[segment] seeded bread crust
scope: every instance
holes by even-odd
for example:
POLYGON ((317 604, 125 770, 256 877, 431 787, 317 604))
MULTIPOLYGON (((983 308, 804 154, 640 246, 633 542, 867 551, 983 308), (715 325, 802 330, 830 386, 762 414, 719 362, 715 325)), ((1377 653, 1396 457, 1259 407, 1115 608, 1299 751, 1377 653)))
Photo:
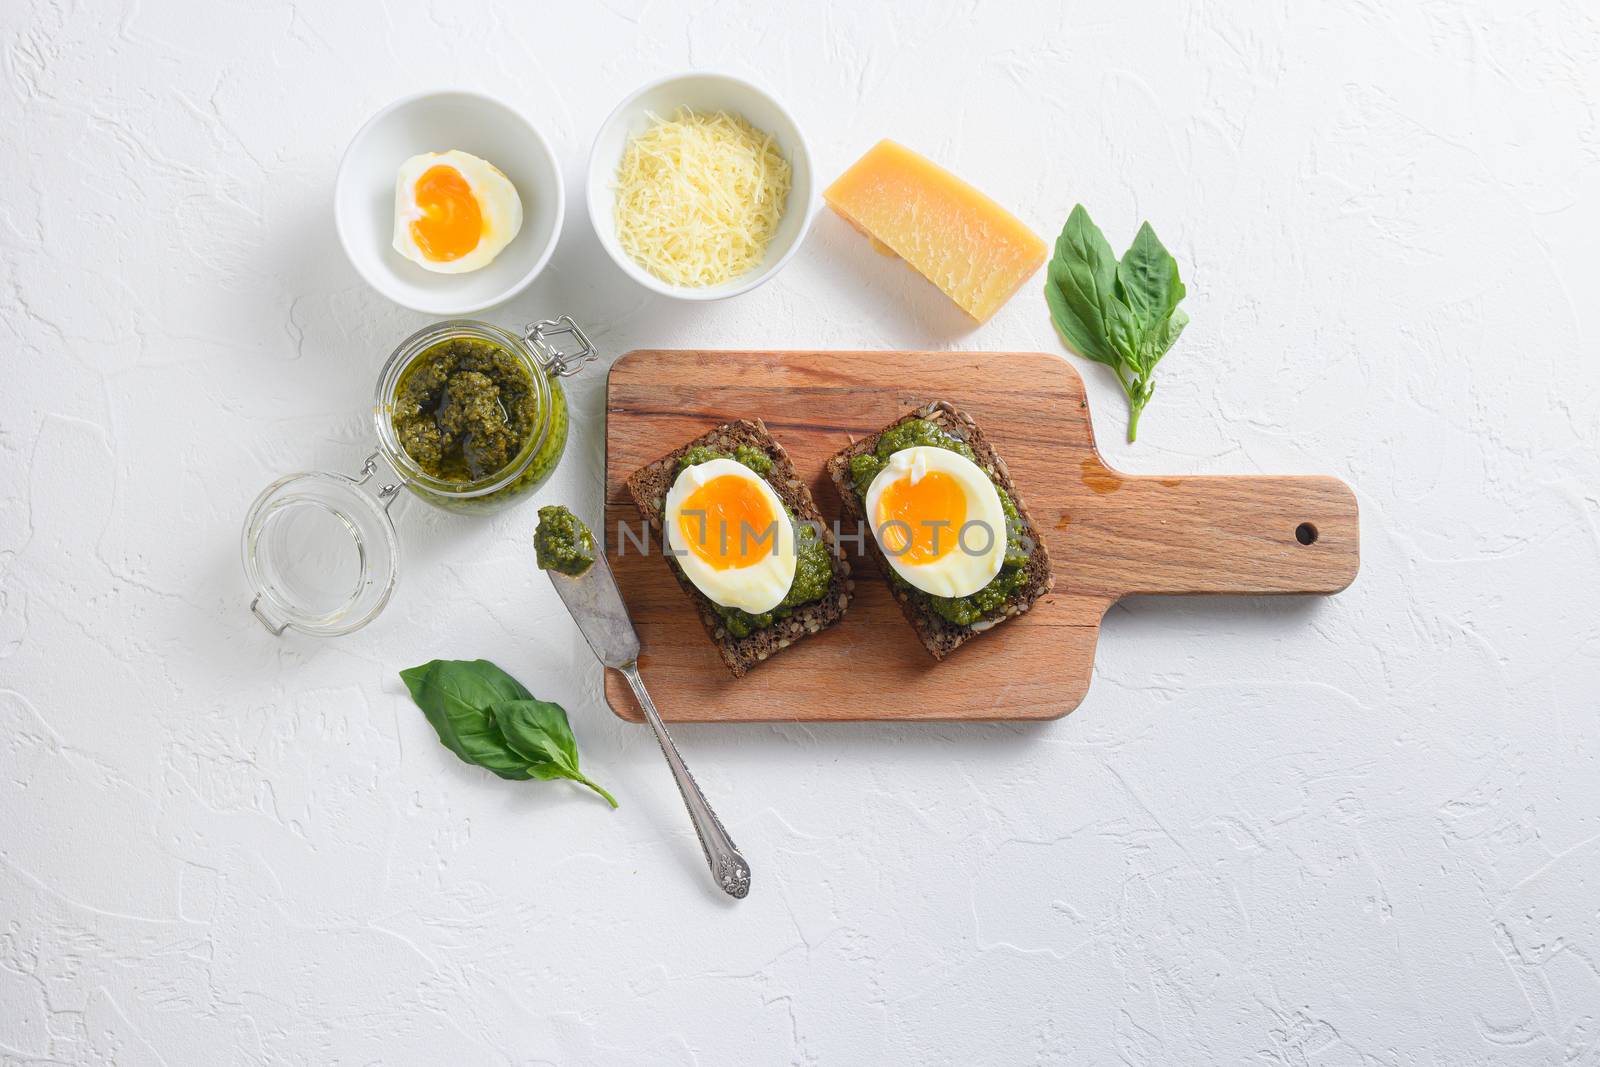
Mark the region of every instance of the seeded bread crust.
POLYGON ((663 560, 695 605, 697 614, 726 666, 735 677, 742 677, 750 668, 798 640, 829 627, 843 618, 853 587, 849 565, 839 551, 831 530, 823 521, 807 484, 799 476, 786 452, 760 420, 738 420, 721 425, 631 475, 626 484, 640 514, 660 537, 666 496, 676 478, 675 467, 685 453, 698 445, 730 455, 740 444, 752 447, 772 458, 773 470, 764 478, 798 520, 816 523, 829 550, 834 572, 827 592, 818 600, 798 607, 793 614, 741 639, 728 631, 713 604, 670 560, 663 560))
POLYGON ((1054 580, 1050 559, 1042 537, 999 454, 988 443, 973 419, 948 402, 936 401, 908 413, 867 438, 853 443, 830 458, 825 469, 838 490, 846 529, 866 529, 864 505, 856 496, 850 473, 850 461, 855 456, 874 451, 881 435, 913 419, 926 419, 972 448, 979 464, 1011 498, 1021 518, 1024 535, 1033 541, 1025 583, 1004 605, 1000 615, 966 626, 954 624, 933 612, 919 598, 888 580, 892 570, 871 532, 864 533, 864 541, 904 615, 934 659, 943 660, 965 642, 1011 618, 1027 612, 1039 598, 1053 590, 1054 580))

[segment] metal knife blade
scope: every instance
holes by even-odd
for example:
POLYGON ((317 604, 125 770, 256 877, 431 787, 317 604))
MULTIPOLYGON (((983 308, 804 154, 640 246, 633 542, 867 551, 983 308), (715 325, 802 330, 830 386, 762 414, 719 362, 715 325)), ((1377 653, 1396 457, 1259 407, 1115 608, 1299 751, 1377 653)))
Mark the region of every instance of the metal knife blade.
POLYGON ((640 643, 604 554, 597 553, 593 565, 580 576, 573 577, 552 570, 546 573, 596 656, 606 668, 619 669, 636 661, 640 651, 640 643))
POLYGON ((646 689, 637 667, 640 643, 603 552, 598 554, 591 568, 576 578, 551 570, 546 573, 593 651, 607 668, 619 670, 628 681, 666 759, 699 840, 711 874, 720 890, 738 900, 749 894, 751 870, 690 773, 646 689))

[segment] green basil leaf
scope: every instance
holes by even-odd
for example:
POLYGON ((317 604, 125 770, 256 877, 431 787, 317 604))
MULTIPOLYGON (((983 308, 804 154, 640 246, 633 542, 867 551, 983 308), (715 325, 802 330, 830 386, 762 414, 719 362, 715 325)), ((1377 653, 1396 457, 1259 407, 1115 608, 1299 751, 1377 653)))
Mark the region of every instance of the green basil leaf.
POLYGON ((579 763, 576 744, 563 708, 551 702, 531 698, 499 702, 491 708, 498 727, 510 746, 521 754, 531 764, 549 764, 575 771, 579 763))
POLYGON ((1071 284, 1065 265, 1053 259, 1047 269, 1046 302, 1049 307, 1052 321, 1066 345, 1082 357, 1101 363, 1115 364, 1115 357, 1099 334, 1083 318, 1065 295, 1066 288, 1071 284))
POLYGON ((1176 308, 1186 294, 1176 262, 1146 221, 1121 261, 1117 261, 1104 237, 1080 204, 1074 207, 1058 239, 1047 272, 1045 294, 1053 322, 1066 344, 1081 356, 1111 366, 1130 402, 1128 441, 1135 441, 1140 413, 1153 395, 1152 370, 1179 337, 1189 318, 1176 308))
POLYGON ((1075 206, 1057 240, 1054 256, 1047 269, 1046 297, 1054 323, 1068 344, 1083 357, 1114 366, 1118 360, 1115 352, 1108 343, 1105 316, 1106 300, 1114 298, 1117 260, 1104 236, 1081 205, 1075 206))
POLYGON ((532 695, 513 678, 488 661, 457 661, 437 660, 399 672, 412 697, 438 735, 441 742, 465 762, 480 766, 503 778, 522 781, 532 776, 527 761, 509 746, 496 725, 490 709, 496 701, 528 698, 532 695))
POLYGON ((1147 342, 1152 346, 1152 352, 1147 368, 1152 369, 1175 343, 1190 320, 1187 314, 1180 310, 1175 310, 1152 337, 1147 338, 1147 342))
POLYGON ((494 705, 492 711, 496 725, 508 744, 526 761, 531 775, 542 780, 562 778, 578 782, 592 789, 603 797, 615 808, 618 804, 607 791, 584 776, 580 771, 577 745, 564 710, 560 705, 532 698, 501 701, 494 705))
POLYGON ((1127 305, 1135 312, 1147 335, 1155 335, 1186 294, 1176 262, 1157 237, 1149 223, 1145 222, 1140 228, 1132 244, 1117 266, 1116 273, 1119 291, 1127 305))
MULTIPOLYGON (((1145 334, 1144 327, 1137 312, 1121 299, 1114 296, 1106 304, 1106 329, 1109 342, 1118 357, 1118 362, 1138 373, 1144 369, 1141 355, 1145 334)), ((1119 367, 1119 379, 1123 375, 1119 367)))

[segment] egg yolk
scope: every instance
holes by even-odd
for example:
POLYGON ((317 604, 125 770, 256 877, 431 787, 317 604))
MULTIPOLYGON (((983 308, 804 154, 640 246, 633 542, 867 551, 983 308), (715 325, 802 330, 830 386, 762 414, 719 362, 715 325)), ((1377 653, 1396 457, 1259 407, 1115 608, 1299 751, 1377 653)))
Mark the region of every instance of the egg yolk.
POLYGON ((962 486, 954 477, 939 471, 928 471, 919 479, 904 477, 887 484, 880 495, 876 523, 880 540, 887 554, 906 566, 931 563, 954 550, 967 515, 967 500, 962 486))
POLYGON ((747 567, 774 553, 777 546, 777 518, 767 498, 750 479, 731 474, 717 476, 698 488, 685 499, 678 517, 679 530, 686 547, 717 571, 747 567))
POLYGON ((414 185, 414 200, 422 215, 411 222, 411 231, 417 245, 428 259, 437 262, 454 261, 474 250, 482 237, 484 225, 480 205, 470 185, 459 171, 450 166, 436 165, 424 172, 414 185))

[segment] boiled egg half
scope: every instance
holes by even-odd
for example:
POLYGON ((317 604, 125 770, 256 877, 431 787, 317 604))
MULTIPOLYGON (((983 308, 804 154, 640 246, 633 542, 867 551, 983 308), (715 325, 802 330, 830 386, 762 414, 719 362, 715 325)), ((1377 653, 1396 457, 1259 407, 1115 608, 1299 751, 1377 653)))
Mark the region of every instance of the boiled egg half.
POLYGON ((466 273, 486 267, 511 242, 521 228, 523 216, 521 200, 513 184, 500 170, 479 157, 457 150, 412 156, 400 166, 396 184, 393 245, 397 252, 430 271, 440 273, 466 273))
POLYGON ((956 597, 974 594, 995 579, 1004 561, 1007 531, 1005 515, 994 483, 977 464, 955 452, 931 446, 915 446, 894 453, 869 486, 865 503, 873 535, 893 570, 915 588, 937 596, 956 597))
POLYGON ((694 586, 716 604, 757 614, 776 608, 793 583, 797 558, 795 531, 775 490, 755 472, 734 460, 719 458, 686 468, 675 480, 666 497, 663 534, 668 548, 694 586))

